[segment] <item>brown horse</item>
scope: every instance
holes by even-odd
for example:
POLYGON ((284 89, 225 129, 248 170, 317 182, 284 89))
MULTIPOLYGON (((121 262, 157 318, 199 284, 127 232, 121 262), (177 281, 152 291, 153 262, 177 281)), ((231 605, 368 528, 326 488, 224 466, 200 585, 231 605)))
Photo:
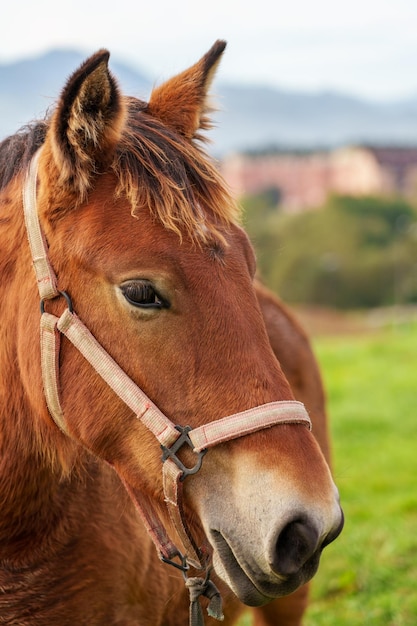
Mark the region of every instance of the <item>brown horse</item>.
MULTIPOLYGON (((221 591, 226 623, 233 623, 246 604, 253 607, 259 624, 299 625, 305 604, 306 584, 316 571, 322 549, 340 533, 343 518, 327 462, 308 426, 307 413, 295 397, 274 353, 281 357, 296 394, 324 424, 320 379, 306 339, 281 306, 256 282, 254 253, 239 223, 239 212, 216 169, 199 144, 201 130, 209 126, 207 91, 225 45, 221 40, 191 68, 154 90, 148 103, 122 96, 108 68, 108 52, 100 51, 85 62, 68 81, 51 116, 6 139, 0 146, 1 320, 0 623, 13 625, 164 626, 186 624, 190 591, 192 623, 201 623, 200 603, 220 619, 219 595, 221 591)), ((326 450, 325 431, 320 442, 326 450)))

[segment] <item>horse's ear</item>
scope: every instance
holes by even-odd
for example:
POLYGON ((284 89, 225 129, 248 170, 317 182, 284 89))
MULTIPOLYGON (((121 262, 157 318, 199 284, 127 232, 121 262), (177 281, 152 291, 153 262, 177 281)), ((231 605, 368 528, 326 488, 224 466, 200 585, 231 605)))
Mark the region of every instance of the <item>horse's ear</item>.
POLYGON ((60 174, 60 182, 75 187, 73 190, 84 195, 91 183, 92 175, 102 169, 111 159, 120 136, 124 121, 124 112, 121 98, 117 85, 108 68, 109 51, 100 50, 84 62, 80 67, 68 80, 63 90, 51 122, 50 136, 53 155, 60 174))
POLYGON ((208 91, 226 45, 226 41, 218 40, 206 54, 193 66, 159 86, 152 91, 148 107, 148 112, 165 123, 168 127, 172 128, 189 140, 196 136, 199 129, 206 129, 210 127, 208 99, 208 91))

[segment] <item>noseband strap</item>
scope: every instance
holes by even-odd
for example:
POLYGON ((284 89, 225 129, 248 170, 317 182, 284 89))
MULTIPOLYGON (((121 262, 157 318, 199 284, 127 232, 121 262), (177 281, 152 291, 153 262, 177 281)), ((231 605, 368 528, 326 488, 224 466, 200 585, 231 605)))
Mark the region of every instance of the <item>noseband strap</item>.
POLYGON ((49 260, 48 249, 39 221, 36 201, 37 169, 40 152, 38 150, 29 167, 23 191, 23 201, 25 220, 41 302, 41 319, 40 323, 42 376, 45 396, 50 414, 60 429, 70 435, 59 397, 59 356, 61 334, 70 341, 110 387, 153 434, 163 448, 163 480, 165 499, 171 518, 185 548, 185 558, 169 537, 156 512, 155 507, 145 494, 136 494, 128 484, 126 486, 162 559, 187 572, 188 563, 197 568, 206 568, 207 550, 196 545, 186 523, 183 508, 182 486, 185 476, 197 472, 201 465, 202 457, 207 449, 227 441, 279 424, 302 424, 311 429, 311 421, 303 404, 296 401, 283 401, 273 402, 222 418, 195 428, 175 426, 121 368, 94 337, 72 309, 72 304, 68 294, 58 291, 56 277, 49 260), (184 467, 176 455, 177 448, 187 444, 196 455, 196 465, 191 468, 184 467), (44 301, 64 296, 68 305, 60 317, 45 311, 44 301), (176 557, 180 559, 179 565, 175 561, 176 557))

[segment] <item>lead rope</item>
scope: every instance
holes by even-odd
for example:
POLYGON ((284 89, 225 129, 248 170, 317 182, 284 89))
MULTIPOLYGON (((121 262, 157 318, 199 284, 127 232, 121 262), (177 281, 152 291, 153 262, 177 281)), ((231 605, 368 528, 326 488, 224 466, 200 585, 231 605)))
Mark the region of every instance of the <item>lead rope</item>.
POLYGON ((210 568, 208 568, 205 578, 194 577, 186 578, 185 584, 189 591, 190 598, 189 619, 189 626, 204 626, 204 620, 202 608, 199 600, 202 595, 209 599, 207 610, 208 615, 219 621, 223 621, 224 617, 222 609, 222 601, 220 593, 216 586, 210 579, 210 568))

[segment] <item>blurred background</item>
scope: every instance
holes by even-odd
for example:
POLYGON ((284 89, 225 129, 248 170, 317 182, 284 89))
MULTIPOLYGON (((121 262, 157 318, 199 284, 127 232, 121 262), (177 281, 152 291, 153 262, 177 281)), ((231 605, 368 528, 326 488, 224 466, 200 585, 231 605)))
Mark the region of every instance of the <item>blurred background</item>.
POLYGON ((65 7, 49 0, 32 3, 16 1, 3 6, 0 27, 0 140, 49 111, 67 78, 87 56, 103 46, 111 51, 111 67, 125 92, 146 99, 154 85, 195 63, 219 37, 229 43, 213 86, 217 110, 208 148, 244 210, 244 223, 256 248, 260 275, 265 283, 291 306, 308 331, 322 369, 328 397, 333 445, 334 471, 346 516, 346 527, 340 538, 326 550, 315 582, 305 626, 414 626, 417 622, 417 551, 416 434, 417 381, 416 366, 417 338, 417 3, 413 0, 352 0, 343 4, 322 0, 269 1, 215 0, 201 7, 190 0, 161 0, 157 3, 90 1, 75 0, 65 7))

